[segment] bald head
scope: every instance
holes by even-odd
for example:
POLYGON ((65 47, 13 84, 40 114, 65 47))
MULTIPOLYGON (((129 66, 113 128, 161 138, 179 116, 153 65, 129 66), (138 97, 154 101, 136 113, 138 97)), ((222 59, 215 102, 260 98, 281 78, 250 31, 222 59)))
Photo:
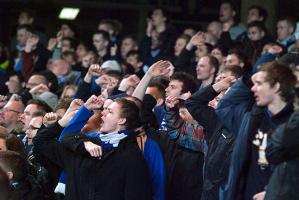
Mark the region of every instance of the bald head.
POLYGON ((56 59, 51 67, 50 71, 51 71, 57 76, 64 76, 68 74, 70 72, 71 68, 70 64, 64 60, 62 59, 57 59, 57 61, 56 59))

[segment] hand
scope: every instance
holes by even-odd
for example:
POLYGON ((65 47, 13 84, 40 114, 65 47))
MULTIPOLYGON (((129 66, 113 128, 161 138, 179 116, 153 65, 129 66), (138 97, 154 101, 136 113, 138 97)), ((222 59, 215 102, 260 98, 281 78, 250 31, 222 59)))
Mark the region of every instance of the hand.
POLYGON ((100 109, 103 105, 104 103, 104 99, 101 97, 100 96, 98 97, 94 95, 93 95, 85 102, 84 106, 89 110, 96 110, 100 109))
POLYGON ((49 112, 51 113, 47 113, 43 118, 43 122, 44 126, 48 127, 50 125, 56 122, 58 119, 59 118, 57 114, 53 112, 49 112))
POLYGON ((94 76, 101 76, 103 71, 101 67, 97 64, 92 64, 89 69, 88 72, 89 75, 94 76))
POLYGON ((48 47, 46 48, 50 51, 53 51, 57 43, 57 39, 55 38, 50 38, 48 42, 48 47))
POLYGON ((93 157, 101 157, 102 155, 102 147, 91 142, 87 141, 85 143, 84 141, 84 146, 87 152, 93 157))
POLYGON ((45 92, 48 92, 49 90, 48 86, 42 83, 40 84, 36 86, 35 85, 32 89, 31 88, 29 92, 32 94, 41 94, 45 92))
POLYGON ((259 193, 258 193, 253 196, 253 200, 264 200, 266 193, 266 191, 264 191, 259 193))
POLYGON ((283 49, 279 46, 278 45, 274 45, 270 47, 268 51, 270 53, 274 55, 277 54, 281 53, 283 49))
POLYGON ((88 54, 84 56, 82 60, 82 66, 85 68, 89 68, 91 65, 93 61, 93 56, 90 54, 88 54))
POLYGON ((169 64, 172 64, 168 61, 161 60, 159 61, 158 61, 152 65, 150 67, 147 73, 151 76, 154 77, 160 76, 161 75, 165 75, 169 74, 171 65, 169 64))
POLYGON ((174 108, 179 101, 178 101, 177 97, 171 96, 170 96, 166 98, 165 105, 169 108, 174 108))
POLYGON ((0 95, 0 108, 4 107, 6 105, 8 101, 8 97, 3 95, 0 95))
POLYGON ((190 50, 195 46, 197 46, 203 44, 205 41, 205 36, 204 32, 198 31, 200 32, 198 32, 191 38, 186 47, 189 51, 190 50))
POLYGON ((80 99, 76 99, 72 100, 72 101, 65 114, 69 113, 75 110, 79 110, 79 109, 84 103, 84 101, 80 99))
POLYGON ((140 81, 140 79, 134 74, 135 75, 131 75, 128 77, 123 79, 120 84, 119 86, 119 90, 121 91, 125 91, 125 92, 131 87, 135 88, 138 84, 140 81))
POLYGON ((34 48, 35 50, 37 43, 38 45, 39 40, 38 36, 33 34, 27 39, 25 47, 25 52, 30 53, 34 48))
POLYGON ((224 77, 214 84, 212 85, 214 86, 212 86, 215 91, 219 93, 219 92, 226 91, 236 80, 234 76, 227 76, 229 77, 224 77))
POLYGON ((63 38, 63 31, 60 30, 60 32, 59 30, 56 36, 57 42, 61 42, 63 38))
POLYGON ((151 37, 151 33, 153 29, 153 23, 151 18, 147 18, 147 22, 146 35, 149 37, 151 37))
POLYGON ((92 64, 89 68, 87 73, 86 74, 84 78, 84 81, 88 83, 91 83, 92 77, 96 76, 100 76, 101 77, 103 71, 99 65, 97 64, 92 64))
POLYGON ((110 54, 111 56, 115 56, 117 53, 118 46, 115 44, 110 48, 110 54))

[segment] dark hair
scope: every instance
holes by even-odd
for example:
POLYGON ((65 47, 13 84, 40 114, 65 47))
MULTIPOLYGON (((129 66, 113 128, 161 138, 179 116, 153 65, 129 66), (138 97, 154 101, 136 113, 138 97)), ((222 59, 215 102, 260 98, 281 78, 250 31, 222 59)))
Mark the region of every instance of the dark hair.
POLYGON ((142 101, 136 97, 130 96, 124 98, 126 98, 126 99, 134 102, 138 108, 139 110, 140 122, 140 126, 144 126, 145 128, 149 127, 157 129, 159 128, 157 122, 157 120, 152 110, 142 101))
POLYGON ((38 112, 34 112, 32 115, 32 118, 37 117, 44 117, 46 113, 43 111, 36 111, 38 112))
POLYGON ((100 30, 94 33, 94 35, 97 35, 98 34, 102 36, 104 40, 108 41, 109 43, 110 39, 109 33, 103 30, 100 30))
POLYGON ((121 108, 120 117, 126 119, 126 121, 125 125, 127 129, 131 129, 132 130, 136 128, 140 127, 141 123, 139 109, 136 104, 132 101, 128 100, 124 98, 120 98, 113 101, 119 104, 121 108))
POLYGON ((253 5, 249 7, 248 11, 255 9, 258 10, 259 16, 262 17, 263 17, 262 23, 263 22, 265 22, 267 18, 268 15, 267 10, 262 7, 261 7, 257 5, 253 5))
POLYGON ((25 148, 24 145, 20 139, 16 136, 12 134, 4 133, 0 133, 0 138, 4 140, 5 140, 5 144, 8 151, 9 150, 17 152, 25 158, 26 156, 25 148))
POLYGON ((78 36, 78 29, 77 28, 73 23, 68 21, 63 21, 65 22, 61 23, 61 27, 63 25, 67 25, 73 32, 75 37, 78 36))
POLYGON ((113 31, 113 35, 117 35, 122 29, 122 25, 120 21, 113 19, 104 19, 100 21, 99 25, 102 24, 108 25, 110 29, 114 30, 113 31))
POLYGON ((292 31, 295 32, 296 30, 296 19, 294 17, 290 16, 286 16, 281 18, 277 21, 287 21, 288 25, 292 27, 293 27, 294 30, 292 31))
POLYGON ((170 81, 175 80, 176 80, 183 83, 182 88, 181 94, 182 93, 190 92, 192 95, 197 89, 197 84, 195 80, 192 75, 189 74, 184 72, 176 72, 170 77, 170 81))
POLYGON ((126 57, 128 58, 130 56, 135 56, 136 55, 138 63, 139 62, 143 62, 142 58, 142 54, 141 51, 137 50, 131 50, 127 53, 126 57))
POLYGON ((264 23, 259 21, 254 21, 250 23, 249 23, 247 27, 247 31, 248 30, 253 27, 257 27, 260 31, 264 31, 265 35, 267 32, 267 30, 264 23))
POLYGON ((221 5, 224 4, 228 4, 230 6, 233 11, 235 11, 236 15, 235 13, 234 19, 235 23, 238 23, 239 21, 239 16, 240 12, 239 14, 239 9, 237 5, 232 1, 228 0, 223 0, 221 1, 221 5))
POLYGON ((186 34, 182 34, 178 37, 176 38, 178 39, 180 38, 183 39, 186 41, 187 44, 190 40, 192 38, 188 35, 186 34))
POLYGON ((78 44, 77 40, 71 37, 63 37, 62 40, 66 40, 70 42, 71 48, 76 49, 76 48, 78 44))
POLYGON ((227 56, 228 52, 227 48, 226 47, 222 45, 216 44, 213 48, 212 50, 217 49, 219 49, 221 52, 223 56, 227 56))
POLYGON ((36 15, 35 11, 34 11, 30 9, 24 9, 20 11, 19 15, 23 13, 25 13, 29 18, 33 18, 34 19, 36 15))
POLYGON ((27 176, 28 172, 28 166, 25 159, 19 153, 12 151, 0 151, 0 167, 6 171, 11 171, 13 174, 13 179, 14 181, 18 181, 25 178, 27 176))
POLYGON ((60 110, 58 109, 63 109, 67 110, 70 105, 72 101, 72 99, 68 98, 62 98, 64 99, 60 99, 57 104, 54 110, 55 111, 60 110))
POLYGON ((283 99, 286 102, 291 101, 294 99, 295 95, 294 89, 296 81, 296 77, 293 73, 291 69, 287 65, 280 62, 275 61, 273 62, 266 63, 262 65, 259 71, 262 71, 267 73, 266 77, 266 81, 269 82, 270 86, 272 87, 277 83, 281 84, 280 85, 280 95, 283 99))
POLYGON ((39 111, 42 111, 46 113, 51 112, 52 112, 52 110, 50 106, 43 101, 36 99, 32 99, 28 101, 27 104, 27 105, 32 104, 38 105, 37 106, 39 111))
POLYGON ((24 25, 19 25, 17 28, 17 30, 24 29, 28 32, 35 34, 35 29, 33 28, 34 27, 28 24, 22 24, 24 25))
POLYGON ((122 78, 122 73, 118 71, 113 70, 109 70, 108 72, 107 70, 105 74, 109 76, 113 77, 120 81, 121 81, 123 77, 122 78))
POLYGON ((149 84, 148 83, 148 87, 153 87, 157 89, 158 91, 158 95, 160 95, 156 98, 160 98, 165 99, 166 96, 165 93, 166 86, 164 85, 160 82, 156 80, 151 80, 149 84))
POLYGON ((223 72, 231 72, 233 75, 237 79, 242 76, 243 72, 241 67, 238 65, 226 65, 225 67, 224 65, 223 72))
POLYGON ((213 67, 214 69, 215 67, 215 73, 214 74, 216 75, 218 73, 220 64, 219 63, 217 59, 216 57, 215 59, 215 57, 211 55, 209 55, 205 56, 209 58, 209 65, 213 67))
POLYGON ((49 89, 50 89, 51 92, 56 93, 59 87, 58 82, 56 75, 52 72, 48 70, 47 70, 37 73, 45 77, 46 77, 46 78, 50 84, 51 84, 49 89))
POLYGON ((161 7, 156 7, 148 14, 150 14, 150 18, 151 17, 154 11, 157 10, 161 10, 162 14, 166 19, 165 23, 168 23, 170 19, 170 13, 168 12, 169 11, 161 7))
POLYGON ((246 62, 246 57, 242 50, 241 50, 237 48, 232 48, 228 51, 228 55, 232 54, 236 55, 239 60, 244 63, 246 62))
POLYGON ((206 48, 209 55, 213 49, 213 45, 209 44, 211 43, 206 43, 205 41, 204 45, 206 48))

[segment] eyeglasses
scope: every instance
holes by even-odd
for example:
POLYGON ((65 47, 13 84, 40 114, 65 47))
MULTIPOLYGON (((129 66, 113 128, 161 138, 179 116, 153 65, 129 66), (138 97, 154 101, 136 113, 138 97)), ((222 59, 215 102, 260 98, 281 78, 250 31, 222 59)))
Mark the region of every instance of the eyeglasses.
POLYGON ((0 112, 8 112, 8 111, 17 113, 18 114, 23 113, 9 108, 2 108, 1 110, 0 108, 0 112))

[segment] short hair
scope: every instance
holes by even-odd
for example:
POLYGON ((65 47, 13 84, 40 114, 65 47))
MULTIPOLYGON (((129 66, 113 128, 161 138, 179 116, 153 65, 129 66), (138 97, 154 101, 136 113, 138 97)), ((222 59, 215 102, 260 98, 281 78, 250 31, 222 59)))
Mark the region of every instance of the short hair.
POLYGON ((242 76, 243 72, 241 67, 238 65, 226 65, 225 67, 224 65, 223 72, 231 72, 236 79, 242 76))
POLYGON ((295 96, 295 92, 294 90, 296 81, 296 77, 293 73, 291 69, 287 65, 280 62, 275 61, 273 62, 269 62, 262 65, 259 71, 265 72, 267 73, 266 77, 266 81, 269 82, 270 86, 272 87, 277 83, 281 84, 280 85, 280 95, 285 102, 291 101, 293 100, 295 96))
POLYGON ((149 84, 148 83, 148 87, 155 87, 158 91, 158 98, 160 98, 165 99, 166 95, 165 92, 166 86, 159 82, 160 81, 155 80, 151 80, 149 84))
POLYGON ((212 45, 209 43, 205 42, 204 45, 206 48, 208 53, 212 53, 211 52, 213 49, 213 45, 212 45))
POLYGON ((96 32, 95 31, 94 35, 98 35, 98 34, 102 36, 104 40, 108 41, 109 43, 110 39, 109 33, 103 30, 100 30, 96 32))
POLYGON ((228 52, 227 48, 223 45, 216 44, 213 48, 212 50, 216 49, 220 50, 223 56, 227 56, 228 52))
POLYGON ((180 38, 185 40, 187 44, 190 40, 192 38, 188 35, 186 34, 182 34, 176 39, 179 39, 180 38))
POLYGON ((38 73, 38 74, 43 76, 46 77, 46 78, 51 85, 49 89, 50 89, 51 92, 56 93, 59 87, 58 82, 56 75, 52 72, 48 70, 44 70, 44 71, 38 73))
POLYGON ((233 1, 229 0, 222 0, 221 2, 221 6, 223 4, 228 4, 231 8, 234 12, 235 10, 236 15, 235 13, 234 19, 235 23, 239 22, 239 14, 240 16, 239 8, 233 1))
POLYGON ((237 48, 233 48, 228 51, 228 55, 232 54, 236 55, 239 60, 244 63, 246 62, 246 57, 244 53, 242 52, 243 51, 237 48))
POLYGON ((255 9, 258 10, 259 16, 262 17, 263 17, 262 23, 263 22, 265 22, 267 18, 268 14, 267 10, 260 6, 256 5, 253 5, 249 7, 248 11, 255 9))
POLYGON ((127 129, 131 129, 132 130, 136 128, 140 127, 141 123, 140 114, 139 108, 137 106, 135 102, 128 100, 124 98, 120 98, 113 101, 119 104, 121 108, 120 113, 120 117, 126 119, 125 125, 127 129))
POLYGON ((5 140, 5 144, 8 151, 9 150, 17 152, 25 158, 26 156, 25 148, 24 145, 20 139, 16 136, 12 134, 6 133, 0 133, 0 138, 4 140, 5 140))
POLYGON ((24 25, 19 25, 17 28, 17 30, 24 29, 28 32, 35 34, 36 31, 35 30, 32 25, 26 24, 22 24, 24 25))
POLYGON ((122 76, 121 72, 119 72, 114 70, 110 70, 105 73, 105 74, 109 76, 113 77, 120 81, 121 81, 123 77, 122 76))
POLYGON ((143 62, 142 58, 142 54, 141 51, 137 50, 131 50, 127 53, 126 57, 132 56, 136 56, 138 62, 143 62))
POLYGON ((19 14, 19 15, 23 13, 24 13, 30 18, 35 18, 36 14, 35 11, 34 11, 30 9, 22 9, 19 14))
POLYGON ((5 171, 11 171, 13 174, 13 179, 14 181, 18 181, 24 179, 28 174, 28 166, 25 159, 19 153, 12 151, 0 151, 0 167, 5 171))
POLYGON ((176 72, 170 77, 170 81, 175 80, 176 80, 183 83, 182 88, 181 94, 182 93, 190 92, 192 95, 197 89, 197 84, 193 76, 187 73, 183 72, 176 72))
POLYGON ((104 24, 108 26, 109 26, 110 29, 113 30, 113 34, 116 35, 122 30, 122 25, 118 20, 112 19, 104 19, 100 21, 99 25, 104 24))
POLYGON ((58 109, 63 109, 67 110, 70 105, 72 101, 72 99, 68 98, 63 98, 59 100, 54 110, 55 111, 60 110, 58 109))
POLYGON ((38 112, 34 112, 32 115, 32 118, 37 117, 44 117, 46 113, 43 111, 36 111, 38 112))
POLYGON ((281 18, 277 21, 279 22, 280 21, 286 21, 288 25, 292 27, 294 29, 293 32, 295 32, 296 28, 296 21, 294 17, 290 16, 286 16, 281 18))
POLYGON ((266 33, 267 31, 264 23, 259 21, 254 21, 250 23, 249 23, 247 27, 247 31, 248 30, 253 27, 257 27, 260 31, 264 31, 266 35, 266 33))
POLYGON ((220 67, 219 61, 215 57, 211 55, 209 55, 205 56, 209 58, 209 65, 214 68, 215 68, 215 73, 213 74, 217 74, 219 70, 219 65, 220 67))
POLYGON ((71 22, 67 21, 63 21, 65 22, 61 23, 61 26, 64 25, 68 26, 73 32, 75 37, 76 36, 78 35, 78 30, 76 26, 71 22))
POLYGON ((76 49, 76 48, 78 44, 77 40, 71 37, 63 37, 62 40, 68 40, 70 42, 71 48, 76 49))
POLYGON ((46 113, 51 112, 52 112, 52 108, 47 104, 43 101, 38 99, 32 99, 28 101, 27 104, 27 105, 32 104, 38 105, 37 106, 40 112, 41 111, 42 111, 46 113))

